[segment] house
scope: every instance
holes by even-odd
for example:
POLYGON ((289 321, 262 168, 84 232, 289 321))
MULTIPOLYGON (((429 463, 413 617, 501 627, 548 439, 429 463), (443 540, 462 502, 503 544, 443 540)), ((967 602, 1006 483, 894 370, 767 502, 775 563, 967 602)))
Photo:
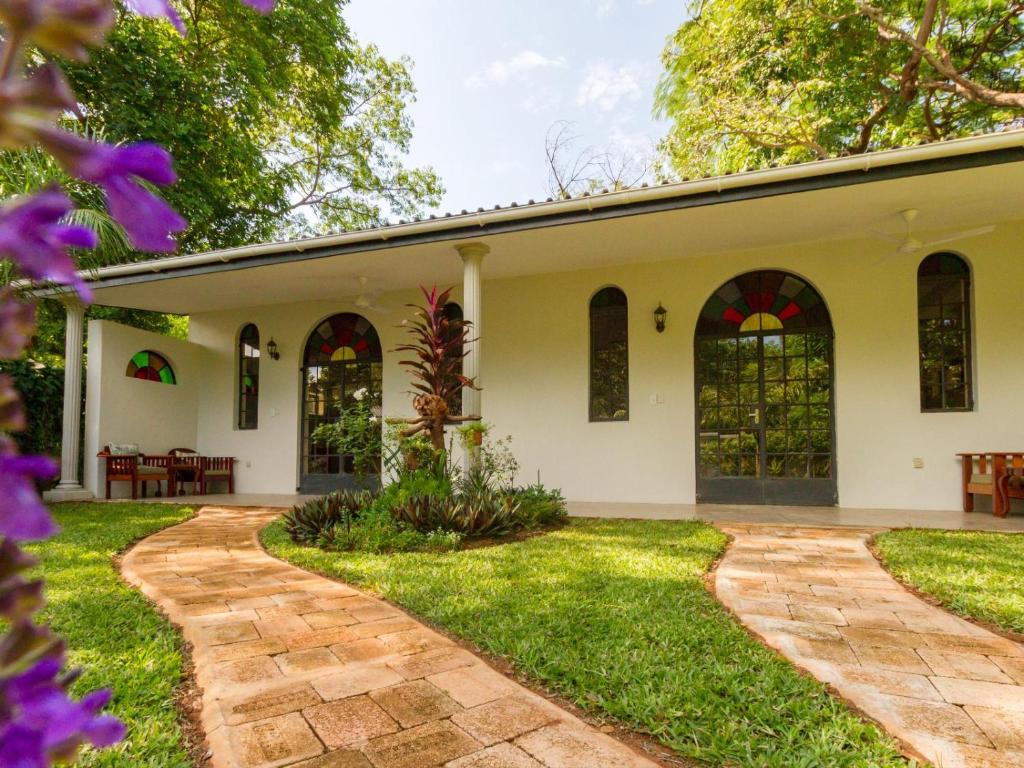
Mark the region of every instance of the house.
MULTIPOLYGON (((1024 131, 1011 131, 907 148, 560 200, 504 206, 295 241, 269 243, 103 268, 88 276, 100 304, 190 315, 189 339, 183 342, 101 321, 89 321, 83 493, 102 496, 102 460, 95 455, 108 442, 133 442, 149 453, 186 445, 206 454, 235 456, 238 493, 318 492, 345 482, 345 460, 310 441, 310 432, 362 386, 381 393, 384 416, 412 415, 408 379, 393 348, 406 338, 400 324, 422 285, 456 286, 452 308, 476 325, 464 372, 479 379, 481 392, 464 392, 464 413, 478 412, 500 435, 511 434, 525 483, 540 478, 576 501, 843 505, 862 508, 955 509, 961 505, 958 451, 1023 448, 1024 314, 1024 131)), ((78 495, 77 420, 72 406, 65 428, 62 494, 78 495)), ((82 309, 69 305, 68 361, 82 354, 82 309)), ((75 404, 79 367, 69 363, 67 397, 75 404)))

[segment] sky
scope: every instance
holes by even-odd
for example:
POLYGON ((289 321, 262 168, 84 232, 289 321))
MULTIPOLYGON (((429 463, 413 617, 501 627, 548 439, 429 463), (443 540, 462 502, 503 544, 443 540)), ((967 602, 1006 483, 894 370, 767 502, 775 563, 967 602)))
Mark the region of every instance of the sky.
POLYGON ((414 62, 412 73, 418 94, 409 111, 415 123, 408 164, 433 166, 447 190, 440 206, 432 212, 457 211, 548 197, 548 176, 544 158, 545 135, 556 120, 572 121, 578 148, 619 149, 627 152, 651 148, 667 131, 652 115, 653 95, 660 72, 660 55, 667 38, 684 20, 685 0, 351 0, 344 15, 360 43, 374 42, 389 59, 407 54, 414 62))

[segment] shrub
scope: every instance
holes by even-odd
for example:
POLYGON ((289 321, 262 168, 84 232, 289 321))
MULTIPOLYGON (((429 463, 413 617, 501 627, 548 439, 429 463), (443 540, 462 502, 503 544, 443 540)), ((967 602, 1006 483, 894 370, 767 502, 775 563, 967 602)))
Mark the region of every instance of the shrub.
POLYGON ((348 529, 356 518, 373 504, 374 495, 367 491, 356 491, 344 490, 337 491, 296 506, 289 512, 284 515, 285 528, 292 540, 298 543, 309 545, 317 544, 326 531, 342 524, 348 529))
POLYGON ((359 551, 377 553, 415 551, 427 548, 427 536, 411 527, 398 523, 386 511, 382 514, 373 507, 347 525, 336 524, 324 530, 318 539, 317 545, 324 549, 342 551, 359 551))
POLYGON ((432 531, 436 530, 457 532, 467 536, 498 535, 510 532, 521 526, 517 522, 519 503, 513 496, 499 492, 483 492, 471 494, 447 495, 414 495, 392 507, 391 512, 396 519, 420 531, 432 531))
POLYGON ((519 517, 526 528, 536 528, 554 524, 564 519, 568 515, 565 500, 559 489, 548 489, 538 483, 527 487, 515 489, 512 493, 519 503, 519 517))
POLYGON ((461 546, 464 535, 455 531, 449 531, 435 530, 426 534, 425 539, 425 547, 428 551, 439 552, 450 552, 458 550, 461 546))

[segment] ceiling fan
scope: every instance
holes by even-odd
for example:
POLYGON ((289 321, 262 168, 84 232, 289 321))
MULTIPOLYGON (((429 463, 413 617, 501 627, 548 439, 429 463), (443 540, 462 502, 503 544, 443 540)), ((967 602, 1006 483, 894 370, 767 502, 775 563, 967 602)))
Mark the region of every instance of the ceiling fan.
POLYGON ((901 237, 882 232, 876 232, 877 236, 897 243, 896 252, 902 254, 912 254, 924 249, 951 242, 983 235, 993 231, 996 226, 990 225, 956 232, 946 236, 927 241, 922 241, 913 235, 912 226, 918 215, 918 209, 908 208, 899 213, 906 226, 906 234, 901 237))
POLYGON ((360 287, 360 292, 354 301, 355 306, 361 310, 367 310, 377 312, 389 312, 388 308, 376 303, 377 297, 382 293, 382 289, 368 290, 369 278, 360 275, 357 279, 360 287))

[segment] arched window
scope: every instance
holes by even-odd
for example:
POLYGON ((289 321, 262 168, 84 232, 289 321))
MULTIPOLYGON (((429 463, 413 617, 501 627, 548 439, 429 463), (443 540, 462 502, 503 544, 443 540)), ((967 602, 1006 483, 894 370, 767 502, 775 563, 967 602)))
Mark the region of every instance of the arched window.
POLYGON ((921 411, 946 411, 969 410, 973 408, 970 295, 970 269, 965 260, 953 253, 942 252, 929 255, 920 264, 918 270, 918 309, 921 411))
POLYGON ((590 301, 590 401, 589 408, 591 421, 626 421, 629 417, 628 345, 628 305, 626 295, 617 287, 607 287, 597 292, 590 301))
POLYGON ((351 313, 343 313, 327 318, 312 331, 305 346, 303 358, 303 411, 302 474, 300 485, 303 493, 324 493, 343 487, 352 487, 355 481, 353 456, 339 453, 335 446, 312 438, 315 430, 323 424, 335 422, 343 410, 362 400, 368 402, 374 410, 374 417, 379 419, 382 400, 382 346, 376 329, 365 317, 351 313))
POLYGON ((250 323, 245 326, 240 333, 238 345, 238 429, 256 429, 258 424, 259 373, 260 361, 260 336, 257 326, 250 323))
MULTIPOLYGON (((443 307, 444 315, 448 321, 456 320, 460 321, 464 319, 463 311, 460 305, 454 302, 449 302, 443 307)), ((448 404, 449 408, 449 412, 453 415, 461 415, 463 398, 461 388, 452 396, 451 400, 448 404)), ((462 354, 464 345, 460 341, 456 346, 456 352, 460 355, 462 354)), ((461 375, 463 371, 463 362, 460 358, 457 368, 457 373, 461 375)), ((457 331, 452 332, 453 337, 457 331)))
POLYGON ((126 373, 127 377, 173 385, 176 384, 176 376, 169 362, 159 353, 149 350, 143 350, 133 355, 127 367, 126 373))

